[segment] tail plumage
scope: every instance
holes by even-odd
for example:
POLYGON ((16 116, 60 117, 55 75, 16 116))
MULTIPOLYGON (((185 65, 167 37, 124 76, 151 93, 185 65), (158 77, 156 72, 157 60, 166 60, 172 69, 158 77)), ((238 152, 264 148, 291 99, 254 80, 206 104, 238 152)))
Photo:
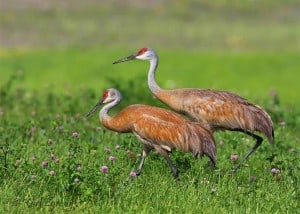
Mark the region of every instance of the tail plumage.
POLYGON ((211 165, 214 166, 216 162, 216 146, 214 138, 211 131, 204 128, 198 123, 193 123, 193 127, 192 125, 191 129, 192 127, 194 131, 193 140, 191 139, 193 143, 190 144, 192 152, 193 152, 194 156, 201 156, 205 155, 209 157, 211 161, 211 165))
POLYGON ((254 113, 254 121, 256 121, 255 126, 255 130, 260 132, 264 134, 267 137, 270 144, 273 144, 274 140, 274 134, 273 123, 270 116, 269 116, 267 112, 266 112, 258 106, 254 106, 258 108, 257 109, 254 113))

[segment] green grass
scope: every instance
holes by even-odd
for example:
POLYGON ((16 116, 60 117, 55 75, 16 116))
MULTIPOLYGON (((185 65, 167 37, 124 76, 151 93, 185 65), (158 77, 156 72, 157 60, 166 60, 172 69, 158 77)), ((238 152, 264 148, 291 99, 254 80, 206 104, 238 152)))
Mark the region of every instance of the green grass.
POLYGON ((297 0, 231 1, 218 0, 146 2, 132 1, 123 3, 107 1, 61 1, 53 0, 46 3, 13 0, 2 2, 0 11, 0 213, 208 213, 296 213, 300 208, 299 176, 300 164, 300 127, 299 70, 300 66, 299 51, 299 4, 297 0), (174 88, 190 87, 219 89, 232 91, 263 107, 271 115, 275 129, 275 143, 272 148, 265 140, 259 148, 234 175, 229 171, 236 163, 229 159, 233 153, 242 157, 254 144, 252 139, 240 133, 224 132, 215 133, 217 145, 217 168, 213 170, 207 166, 208 158, 194 159, 192 155, 174 151, 171 156, 180 172, 180 182, 175 181, 164 159, 152 152, 146 160, 143 172, 137 179, 129 176, 139 163, 142 146, 132 134, 117 134, 103 128, 99 122, 96 114, 88 119, 84 116, 97 102, 104 88, 115 87, 121 91, 124 98, 121 104, 112 113, 130 104, 143 103, 159 106, 165 106, 152 98, 146 82, 148 63, 139 61, 113 65, 113 61, 136 51, 140 48, 148 45, 156 50, 161 58, 156 80, 164 88, 174 88), (108 173, 104 174, 98 169, 105 165, 109 167, 108 173), (281 172, 275 175, 270 171, 275 168, 281 172), (49 162, 45 168, 41 166, 43 160, 49 162), (117 160, 109 162, 109 156, 114 156, 117 160), (73 137, 72 132, 78 132, 78 137, 73 137))
MULTIPOLYGON (((132 134, 115 134, 101 127, 96 115, 88 119, 83 116, 96 103, 98 94, 89 88, 78 90, 74 94, 60 95, 50 92, 38 92, 29 97, 26 90, 14 90, 13 84, 18 85, 18 80, 13 80, 12 86, 1 90, 0 142, 1 149, 0 164, 1 171, 0 194, 5 195, 0 201, 2 212, 77 212, 138 212, 145 213, 198 212, 213 213, 217 211, 242 213, 295 212, 299 207, 299 138, 295 131, 300 130, 299 115, 295 110, 287 114, 284 106, 268 103, 264 107, 272 110, 276 140, 273 148, 265 141, 237 173, 231 174, 230 169, 236 164, 229 159, 231 154, 243 155, 254 144, 253 140, 241 134, 225 132, 216 134, 218 152, 217 169, 213 170, 207 166, 208 158, 194 159, 191 154, 184 154, 178 151, 171 154, 180 172, 180 182, 175 182, 164 159, 153 152, 147 159, 142 175, 137 178, 130 178, 129 173, 137 168, 142 146, 132 134), (98 170, 103 165, 109 166, 109 171, 106 175, 98 170), (276 176, 270 172, 273 167, 281 170, 276 176), (48 165, 44 169, 41 165, 42 161, 47 161, 48 165), (109 161, 109 156, 117 157, 115 161, 109 161), (72 137, 72 132, 78 132, 78 137, 72 137), (283 118, 287 125, 279 125, 283 118), (76 171, 78 166, 82 168, 81 172, 76 171), (53 169, 56 175, 49 175, 53 169), (120 149, 115 148, 120 144, 120 149), (51 154, 56 155, 51 159, 51 154)), ((141 87, 135 82, 130 88, 123 87, 122 91, 126 94, 137 91, 141 87)), ((144 96, 144 102, 158 104, 158 102, 144 96)), ((135 98, 128 97, 123 104, 133 103, 135 98)))

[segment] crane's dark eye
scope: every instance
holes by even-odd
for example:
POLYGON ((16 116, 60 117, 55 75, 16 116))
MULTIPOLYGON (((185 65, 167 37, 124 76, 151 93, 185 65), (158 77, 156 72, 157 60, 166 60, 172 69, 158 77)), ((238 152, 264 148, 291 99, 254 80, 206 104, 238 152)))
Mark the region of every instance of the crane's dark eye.
POLYGON ((147 48, 143 48, 139 50, 137 54, 137 56, 144 54, 148 49, 147 48))

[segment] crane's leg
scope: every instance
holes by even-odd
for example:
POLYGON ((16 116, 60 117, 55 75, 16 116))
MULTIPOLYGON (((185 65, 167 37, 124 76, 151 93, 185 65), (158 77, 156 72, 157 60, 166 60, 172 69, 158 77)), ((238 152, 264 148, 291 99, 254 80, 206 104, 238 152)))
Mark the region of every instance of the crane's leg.
POLYGON ((171 170, 173 175, 176 180, 179 180, 178 174, 178 170, 177 169, 173 163, 169 156, 169 153, 166 151, 162 149, 156 149, 157 152, 163 156, 166 160, 171 170))
POLYGON ((141 172, 144 164, 145 159, 149 153, 152 149, 152 148, 146 145, 144 145, 142 158, 140 163, 136 171, 136 174, 137 176, 140 175, 141 172))
POLYGON ((256 145, 255 143, 254 147, 252 147, 242 159, 239 164, 238 164, 233 168, 233 172, 234 172, 239 168, 243 161, 247 159, 261 144, 263 140, 263 138, 259 136, 247 131, 248 132, 244 132, 247 134, 252 137, 256 139, 256 145))
POLYGON ((175 179, 178 180, 179 179, 178 174, 178 170, 177 169, 170 158, 168 154, 167 156, 164 156, 168 163, 170 167, 172 172, 175 179))

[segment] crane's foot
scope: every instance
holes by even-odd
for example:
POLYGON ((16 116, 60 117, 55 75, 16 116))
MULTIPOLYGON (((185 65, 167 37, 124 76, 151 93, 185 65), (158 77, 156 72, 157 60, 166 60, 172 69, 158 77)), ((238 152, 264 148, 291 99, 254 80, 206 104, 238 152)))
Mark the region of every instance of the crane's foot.
POLYGON ((233 168, 231 169, 231 173, 234 173, 240 168, 241 164, 240 163, 238 164, 233 168))
POLYGON ((173 170, 172 169, 173 175, 176 181, 179 181, 179 174, 177 170, 177 169, 173 170))
POLYGON ((243 163, 244 163, 245 166, 248 166, 248 164, 247 164, 242 161, 241 162, 234 166, 231 170, 232 173, 234 173, 239 169, 240 169, 243 163))
POLYGON ((134 171, 137 177, 138 176, 141 174, 141 170, 138 169, 134 171))

